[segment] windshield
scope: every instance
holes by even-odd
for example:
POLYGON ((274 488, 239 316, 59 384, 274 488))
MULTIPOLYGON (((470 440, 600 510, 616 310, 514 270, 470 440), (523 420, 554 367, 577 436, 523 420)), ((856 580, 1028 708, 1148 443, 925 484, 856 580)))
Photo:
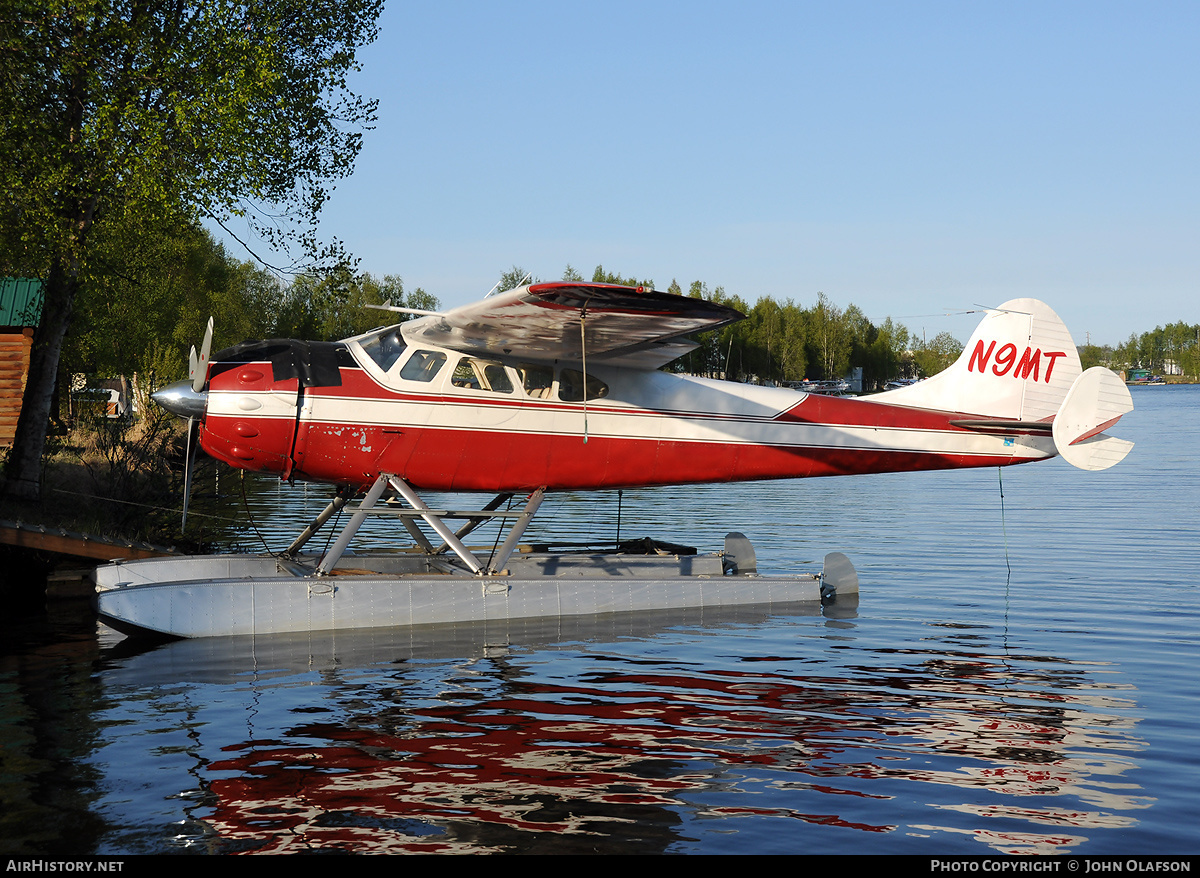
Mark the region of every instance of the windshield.
POLYGON ((406 346, 400 331, 399 327, 391 327, 359 339, 360 346, 382 370, 386 371, 390 369, 405 350, 406 346))

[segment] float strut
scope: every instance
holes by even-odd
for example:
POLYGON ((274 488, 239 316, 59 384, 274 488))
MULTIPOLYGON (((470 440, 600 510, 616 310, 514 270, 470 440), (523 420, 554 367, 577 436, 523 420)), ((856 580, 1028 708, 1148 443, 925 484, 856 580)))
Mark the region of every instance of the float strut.
POLYGON ((341 486, 331 501, 312 523, 307 526, 304 530, 282 555, 286 558, 293 558, 320 528, 324 526, 331 517, 342 509, 352 497, 354 492, 350 486, 341 486))
POLYGON ((335 567, 347 547, 366 517, 369 511, 375 504, 387 486, 389 477, 387 474, 381 474, 372 485, 342 532, 321 561, 316 571, 317 576, 328 575, 335 567))
POLYGON ((475 574, 482 574, 485 568, 474 555, 446 525, 438 515, 432 512, 429 508, 403 479, 393 476, 380 476, 381 479, 386 478, 394 489, 410 504, 433 529, 444 542, 475 574))
POLYGON ((530 495, 522 515, 514 522, 504 543, 492 560, 490 570, 496 572, 501 569, 516 547, 517 543, 529 524, 541 503, 545 492, 545 488, 539 488, 530 495))

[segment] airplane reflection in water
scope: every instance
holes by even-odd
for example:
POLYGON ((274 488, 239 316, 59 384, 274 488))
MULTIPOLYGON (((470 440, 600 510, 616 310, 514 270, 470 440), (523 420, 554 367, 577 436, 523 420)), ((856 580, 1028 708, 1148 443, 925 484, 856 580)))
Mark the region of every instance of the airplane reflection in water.
MULTIPOLYGON (((737 671, 684 656, 666 666, 610 651, 584 621, 568 630, 523 626, 514 641, 585 644, 586 653, 552 645, 553 662, 531 647, 486 647, 510 639, 495 628, 430 632, 431 644, 414 646, 412 631, 321 637, 181 641, 130 659, 118 675, 124 687, 197 680, 184 711, 207 800, 193 813, 224 851, 295 852, 310 850, 464 852, 544 850, 665 851, 694 840, 697 820, 722 818, 723 831, 765 832, 778 817, 802 822, 812 831, 855 830, 857 850, 894 850, 931 834, 967 832, 999 853, 1042 853, 1072 849, 1095 831, 1136 823, 1128 814, 1151 804, 1123 774, 1131 764, 1123 754, 1142 749, 1122 700, 1097 689, 1090 665, 945 643, 922 656, 884 650, 873 663, 821 673, 820 662, 754 654, 737 671), (210 708, 233 736, 204 754, 210 708), (880 823, 867 815, 958 813, 958 819, 880 823), (227 687, 254 708, 245 714, 246 732, 227 712, 227 687), (253 698, 246 701, 247 667, 257 667, 253 698), (307 692, 300 710, 287 691, 299 685, 307 692), (885 808, 863 807, 870 800, 903 800, 885 808)), ((688 619, 665 615, 651 619, 605 620, 598 635, 656 639, 688 619)), ((769 617, 745 609, 728 621, 753 627, 769 617)), ((762 850, 799 850, 776 833, 762 850)), ((704 630, 730 635, 705 612, 704 630)), ((810 609, 784 620, 802 624, 810 609)))

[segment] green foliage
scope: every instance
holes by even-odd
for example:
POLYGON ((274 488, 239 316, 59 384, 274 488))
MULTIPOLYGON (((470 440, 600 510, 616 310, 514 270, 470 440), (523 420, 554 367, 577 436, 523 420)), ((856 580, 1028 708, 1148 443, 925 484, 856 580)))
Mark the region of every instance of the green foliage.
POLYGON ((941 332, 928 342, 913 343, 913 352, 916 369, 920 377, 927 378, 949 367, 960 356, 964 346, 948 332, 941 332))
POLYGON ((851 327, 845 312, 828 300, 824 293, 818 293, 818 300, 809 312, 808 321, 811 333, 810 349, 813 354, 816 373, 813 377, 827 380, 842 377, 849 368, 852 345, 851 327))
POLYGON ((72 373, 87 373, 104 377, 154 375, 165 381, 186 376, 188 348, 200 343, 208 317, 215 317, 214 350, 269 333, 284 290, 275 276, 251 262, 234 259, 205 229, 186 223, 171 231, 148 230, 134 246, 129 246, 127 230, 105 226, 96 264, 105 267, 88 278, 86 306, 79 310, 63 348, 60 388, 72 373))
POLYGON ((1114 352, 1111 346, 1099 346, 1088 344, 1079 347, 1078 352, 1083 370, 1096 366, 1110 367, 1113 361, 1114 352))
POLYGON ((907 328, 888 317, 879 327, 872 327, 871 337, 860 354, 864 372, 864 386, 881 387, 894 377, 916 377, 916 367, 913 353, 910 349, 911 336, 907 328))
POLYGON ((333 341, 361 334, 376 327, 409 319, 409 315, 383 311, 367 306, 386 304, 424 310, 437 310, 440 306, 437 299, 419 287, 406 295, 401 277, 387 274, 381 281, 368 274, 355 276, 343 269, 323 276, 299 275, 283 294, 281 306, 271 329, 271 336, 314 340, 333 341))
POLYGON ((171 222, 183 211, 224 221, 240 216, 275 247, 298 247, 308 258, 337 262, 341 255, 336 245, 321 247, 316 238, 316 217, 328 196, 327 181, 348 174, 361 145, 361 129, 374 121, 375 104, 348 91, 347 75, 357 69, 356 50, 374 39, 381 0, 314 0, 299 7, 286 0, 203 0, 187 3, 170 0, 6 0, 0 23, 0 137, 6 159, 0 171, 0 225, 10 254, 43 275, 49 263, 66 258, 87 272, 95 257, 88 244, 91 226, 134 216, 144 221, 171 222))
POLYGON ((312 340, 336 340, 360 334, 379 325, 404 320, 409 316, 366 307, 385 304, 433 311, 440 307, 437 299, 419 288, 406 294, 401 277, 389 275, 379 280, 368 274, 355 275, 341 267, 325 275, 302 274, 285 285, 277 276, 251 261, 238 261, 204 229, 187 224, 175 232, 147 233, 137 249, 123 249, 123 235, 112 241, 115 265, 121 252, 134 255, 118 269, 95 276, 89 286, 88 308, 80 309, 63 349, 59 380, 60 398, 72 374, 83 373, 96 377, 140 376, 139 389, 148 390, 187 375, 187 352, 192 345, 199 345, 209 316, 214 317, 214 352, 248 339, 288 337, 312 340))
MULTIPOLYGON (((946 333, 929 346, 911 350, 916 340, 905 327, 888 318, 876 327, 855 304, 841 309, 822 292, 808 309, 790 300, 780 302, 770 297, 760 297, 753 306, 719 286, 711 289, 703 280, 690 283, 686 295, 719 303, 743 313, 746 319, 718 330, 697 334, 693 339, 699 347, 667 367, 673 370, 698 375, 753 382, 794 383, 809 379, 834 379, 844 377, 854 368, 863 367, 863 390, 877 389, 893 378, 916 376, 918 352, 927 368, 952 361, 963 346, 946 333)), ((598 267, 592 281, 652 286, 649 281, 636 281, 598 267)), ((666 292, 684 296, 683 287, 673 279, 666 292)))
POLYGON ((654 289, 654 284, 652 280, 637 280, 633 278, 624 278, 617 274, 605 271, 602 265, 598 265, 592 274, 591 283, 602 283, 633 287, 643 286, 648 289, 654 289))
POLYGON ((511 290, 523 285, 543 282, 521 267, 514 265, 510 271, 504 272, 494 289, 497 293, 511 290))
POLYGON ((5 490, 11 497, 29 500, 38 497, 40 461, 62 352, 78 299, 94 308, 95 290, 120 271, 119 263, 138 263, 147 229, 180 229, 186 222, 203 216, 224 224, 237 217, 289 259, 326 267, 347 261, 340 245, 317 241, 318 214, 328 195, 328 181, 348 175, 361 146, 361 131, 374 121, 375 102, 358 97, 347 88, 358 48, 374 40, 383 0, 241 0, 5 0, 0 10, 0 227, 0 271, 7 275, 39 277, 44 281, 45 314, 36 331, 22 410, 7 464, 5 490), (112 258, 117 240, 126 244, 121 262, 112 258))

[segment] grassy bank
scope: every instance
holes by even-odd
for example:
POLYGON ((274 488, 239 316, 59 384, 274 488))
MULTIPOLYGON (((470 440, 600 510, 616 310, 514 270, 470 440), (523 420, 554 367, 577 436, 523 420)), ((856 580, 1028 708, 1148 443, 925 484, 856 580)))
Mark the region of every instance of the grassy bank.
MULTIPOLYGON (((41 499, 35 503, 0 500, 0 519, 32 523, 105 537, 127 539, 189 549, 199 548, 202 536, 193 525, 190 540, 180 532, 187 426, 175 417, 154 415, 130 421, 103 418, 83 419, 49 437, 43 465, 41 499)), ((210 468, 216 464, 200 455, 200 465, 210 468)))

